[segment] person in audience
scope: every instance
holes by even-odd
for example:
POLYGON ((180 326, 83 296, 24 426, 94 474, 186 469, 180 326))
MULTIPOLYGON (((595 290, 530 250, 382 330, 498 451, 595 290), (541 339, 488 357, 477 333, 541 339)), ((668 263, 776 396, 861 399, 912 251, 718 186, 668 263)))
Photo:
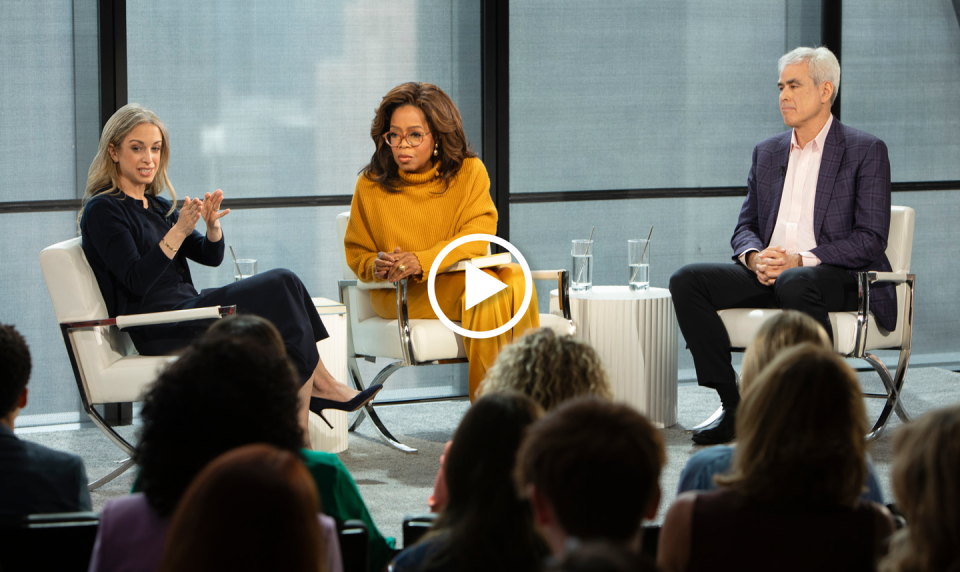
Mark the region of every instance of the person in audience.
MULTIPOLYGON (((298 456, 304 440, 297 416, 298 399, 295 369, 285 357, 263 345, 241 337, 214 336, 196 341, 164 370, 146 396, 141 414, 143 423, 135 458, 141 469, 138 485, 142 492, 108 501, 102 512, 90 566, 91 571, 156 571, 172 515, 189 485, 208 463, 223 453, 247 444, 263 443, 298 456)), ((335 528, 334 519, 321 515, 321 525, 327 529, 335 528)), ((343 564, 329 559, 327 569, 338 570, 343 564)), ((234 501, 244 507, 245 498, 241 494, 234 501)), ((331 548, 326 554, 328 559, 335 553, 331 548)))
POLYGON ((13 325, 0 324, 0 417, 0 478, 3 484, 0 488, 0 514, 24 514, 92 511, 84 464, 80 457, 17 438, 14 432, 15 421, 22 409, 27 406, 29 392, 27 386, 32 366, 30 351, 26 342, 13 325))
MULTIPOLYGON (((758 144, 754 149, 745 197, 731 241, 733 263, 705 263, 686 265, 671 276, 670 287, 679 327, 693 357, 699 385, 717 390, 724 412, 717 422, 692 435, 695 443, 705 445, 728 443, 735 438, 735 420, 740 399, 730 355, 730 340, 718 309, 760 307, 800 310, 812 316, 832 336, 829 312, 857 310, 858 302, 857 271, 891 271, 885 252, 891 217, 891 185, 890 164, 886 145, 879 138, 843 124, 830 111, 839 91, 840 65, 835 55, 827 48, 799 47, 781 57, 778 63, 779 108, 785 124, 791 128, 758 144)), ((870 309, 877 324, 890 332, 897 324, 897 303, 893 283, 871 285, 870 309)))
POLYGON ((561 558, 545 568, 545 572, 657 572, 657 568, 650 558, 643 554, 638 554, 622 545, 602 540, 582 543, 570 543, 574 546, 561 558))
MULTIPOLYGON (((350 520, 361 520, 367 525, 371 571, 380 572, 394 555, 394 539, 384 537, 375 524, 352 476, 337 456, 331 453, 302 449, 301 454, 309 472, 313 475, 325 513, 341 523, 350 520)), ((280 334, 269 321, 254 315, 240 314, 217 320, 204 335, 205 339, 213 339, 222 337, 247 339, 257 343, 263 350, 270 350, 285 356, 285 348, 280 334)))
MULTIPOLYGON (((409 318, 438 318, 428 297, 427 281, 435 265, 442 269, 463 259, 487 255, 488 242, 472 241, 454 248, 444 260, 437 260, 439 253, 455 239, 476 233, 496 235, 498 213, 489 193, 490 183, 486 170, 466 138, 459 111, 449 96, 434 84, 411 82, 397 86, 384 96, 370 128, 375 150, 370 161, 361 171, 352 201, 350 218, 344 241, 347 263, 360 280, 367 282, 408 280, 407 298, 409 318)), ((482 270, 507 285, 507 289, 471 307, 465 307, 465 272, 440 273, 436 277, 435 289, 437 305, 449 320, 460 321, 467 330, 488 331, 506 324, 519 312, 526 287, 520 265, 513 263, 482 270)), ((483 339, 462 338, 469 363, 469 391, 471 399, 500 350, 528 329, 540 327, 536 292, 527 309, 513 329, 497 336, 483 339)), ((385 319, 397 318, 395 292, 391 289, 371 289, 370 298, 374 311, 385 319)))
MULTIPOLYGON (((745 392, 762 369, 768 364, 784 349, 808 342, 828 350, 832 349, 832 343, 820 324, 810 316, 797 311, 786 310, 779 315, 769 319, 763 324, 744 354, 741 370, 741 391, 745 392)), ((735 448, 731 446, 720 445, 703 449, 691 456, 681 472, 678 484, 677 494, 690 490, 711 490, 715 489, 714 476, 729 471, 735 448)), ((868 454, 867 461, 867 476, 863 498, 880 504, 884 503, 876 471, 868 454)))
POLYGON ((881 572, 907 572, 960 571, 960 461, 960 404, 928 413, 916 421, 900 428, 894 440, 894 457, 891 475, 893 492, 907 525, 891 538, 889 553, 878 567, 881 572))
POLYGON ((838 354, 808 342, 783 351, 746 389, 737 422, 738 442, 730 473, 714 478, 721 488, 708 492, 687 492, 679 495, 665 516, 659 541, 658 564, 666 572, 713 570, 873 570, 895 525, 889 512, 884 506, 860 498, 866 473, 866 412, 857 376, 838 354))
MULTIPOLYGON (((261 315, 276 324, 283 336, 287 352, 299 375, 300 422, 306 430, 309 409, 321 415, 324 409, 356 410, 372 399, 381 388, 378 384, 360 393, 335 380, 320 360, 315 342, 329 337, 307 290, 298 277, 288 270, 275 269, 217 288, 205 289, 199 294, 193 284, 187 259, 209 266, 218 266, 223 259, 225 244, 221 220, 230 210, 220 210, 223 192, 206 193, 203 199, 187 197, 178 210, 176 194, 166 173, 171 153, 167 128, 154 113, 133 102, 120 109, 106 122, 96 155, 90 167, 79 222, 83 250, 96 278, 110 317, 222 305, 237 305, 239 311, 261 315), (203 236, 194 228, 202 218, 207 232, 203 236), (172 197, 172 203, 159 195, 166 189, 172 197)), ((140 355, 166 355, 183 348, 204 331, 210 322, 203 320, 127 328, 140 355)))
POLYGON ((515 456, 525 431, 542 413, 541 407, 526 396, 513 391, 482 396, 467 412, 456 432, 447 459, 446 479, 449 492, 449 500, 422 541, 399 554, 393 562, 393 572, 480 571, 527 572, 538 569, 547 549, 533 527, 529 507, 517 495, 511 480, 515 456))
MULTIPOLYGON (((548 412, 568 399, 583 395, 594 395, 613 400, 613 393, 599 355, 590 344, 567 335, 561 335, 549 328, 538 328, 527 332, 517 340, 502 350, 479 390, 481 396, 508 390, 517 391, 529 396, 548 412)), ((444 477, 444 462, 451 443, 448 441, 440 460, 440 466, 435 480, 434 489, 428 500, 429 511, 436 513, 440 511, 447 499, 444 477)))
POLYGON ((562 559, 572 543, 599 540, 616 543, 636 553, 640 552, 642 540, 642 522, 655 517, 660 499, 659 479, 665 458, 662 436, 642 414, 626 404, 619 404, 594 396, 584 396, 567 401, 534 425, 528 430, 517 456, 515 478, 519 493, 530 501, 535 523, 546 540, 554 557, 562 559))
POLYGON ((321 506, 312 478, 296 454, 263 443, 240 447, 223 454, 206 466, 187 489, 173 516, 158 570, 162 572, 231 572, 239 570, 268 570, 326 572, 325 554, 336 542, 335 529, 324 529, 328 536, 323 539, 317 516, 321 506))

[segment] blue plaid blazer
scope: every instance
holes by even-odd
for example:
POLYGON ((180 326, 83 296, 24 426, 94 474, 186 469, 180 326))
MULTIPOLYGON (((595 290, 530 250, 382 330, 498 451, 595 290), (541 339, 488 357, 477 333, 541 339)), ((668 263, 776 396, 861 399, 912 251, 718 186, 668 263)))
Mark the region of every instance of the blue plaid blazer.
MULTIPOLYGON (((885 254, 890 223, 891 193, 890 165, 886 146, 881 140, 869 134, 844 125, 834 118, 823 149, 816 190, 814 212, 814 232, 818 246, 811 251, 823 263, 847 269, 852 273, 869 270, 890 271, 891 267, 885 254)), ((762 142, 755 147, 748 182, 748 189, 731 242, 735 256, 750 248, 761 250, 768 246, 777 220, 789 156, 792 131, 786 131, 762 142)), ((870 290, 870 309, 879 324, 890 331, 896 326, 897 310, 895 289, 892 284, 878 284, 870 290)))

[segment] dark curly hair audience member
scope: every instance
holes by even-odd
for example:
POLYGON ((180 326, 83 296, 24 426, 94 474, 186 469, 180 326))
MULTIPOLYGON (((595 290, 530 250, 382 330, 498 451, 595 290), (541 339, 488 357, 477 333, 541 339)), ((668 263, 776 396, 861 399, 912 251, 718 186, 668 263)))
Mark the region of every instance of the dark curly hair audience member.
POLYGON ((661 435, 643 415, 628 405, 612 403, 598 397, 588 396, 569 400, 530 428, 518 453, 515 478, 520 492, 529 498, 537 525, 547 541, 554 556, 560 558, 565 554, 568 540, 575 537, 578 541, 603 540, 618 543, 639 554, 642 540, 642 520, 655 517, 660 498, 659 478, 666 459, 661 435))
POLYGON ((879 566, 880 572, 960 572, 960 404, 928 413, 918 420, 904 426, 898 431, 894 443, 894 457, 891 475, 893 491, 900 509, 908 525, 895 534, 890 543, 890 553, 879 566))
MULTIPOLYGON (((164 370, 146 396, 141 414, 143 425, 135 458, 141 469, 139 484, 143 492, 112 500, 106 504, 102 513, 91 563, 91 571, 132 570, 154 570, 159 559, 171 516, 190 483, 209 462, 223 453, 243 445, 262 442, 298 456, 303 442, 302 431, 297 420, 297 374, 286 357, 264 349, 250 340, 216 337, 199 340, 164 370)), ((325 531, 333 530, 335 539, 335 523, 328 517, 322 517, 325 531)), ((235 501, 242 505, 245 500, 241 495, 235 501)))
POLYGON ((15 422, 20 412, 27 404, 29 391, 27 387, 32 367, 30 351, 26 342, 13 325, 0 324, 0 474, 2 478, 0 489, 0 514, 21 514, 87 511, 91 510, 91 502, 84 465, 80 457, 18 438, 14 432, 15 422))
MULTIPOLYGON (((375 524, 354 480, 347 469, 335 454, 303 449, 301 454, 309 472, 313 475, 325 513, 340 523, 354 519, 365 521, 368 532, 370 571, 380 572, 394 555, 394 539, 384 537, 375 524)), ((282 355, 286 354, 282 338, 272 323, 265 319, 251 314, 237 314, 215 321, 205 335, 205 339, 212 339, 221 337, 244 338, 258 343, 264 351, 272 350, 282 355)))
POLYGON ((863 397, 856 374, 837 353, 806 342, 781 353, 746 389, 736 422, 737 444, 730 473, 714 478, 721 489, 709 492, 686 492, 677 497, 665 516, 659 543, 658 564, 667 572, 711 570, 734 564, 737 570, 873 570, 884 549, 884 541, 893 531, 892 518, 884 506, 860 499, 866 472, 866 435, 868 428, 863 397))
POLYGON ((269 445, 255 444, 232 450, 212 461, 192 482, 173 516, 159 569, 163 572, 205 572, 247 570, 280 570, 294 572, 325 572, 320 529, 317 518, 319 501, 312 477, 296 454, 269 445))
POLYGON ((518 497, 511 481, 515 455, 525 431, 542 413, 540 407, 528 397, 514 391, 480 397, 465 415, 456 432, 447 460, 446 480, 449 491, 449 500, 431 529, 421 542, 401 553, 394 561, 394 572, 417 572, 454 570, 464 572, 493 570, 527 572, 538 569, 547 549, 534 530, 529 509, 518 497))

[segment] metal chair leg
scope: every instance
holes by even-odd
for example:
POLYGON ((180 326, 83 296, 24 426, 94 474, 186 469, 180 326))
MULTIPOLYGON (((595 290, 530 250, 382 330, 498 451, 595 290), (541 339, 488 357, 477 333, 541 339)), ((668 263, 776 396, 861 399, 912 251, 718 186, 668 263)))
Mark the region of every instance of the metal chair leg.
MULTIPOLYGON (((405 453, 417 453, 417 449, 412 448, 398 441, 385 426, 377 413, 372 403, 368 403, 360 410, 348 429, 351 432, 356 430, 365 418, 369 417, 380 437, 389 445, 405 453)), ((373 381, 373 385, 385 383, 390 376, 407 365, 398 361, 387 366, 376 375, 373 381)), ((348 358, 348 367, 355 386, 360 392, 364 389, 358 366, 355 358, 348 358)))
POLYGON ((91 491, 95 490, 113 480, 122 474, 134 465, 135 463, 130 457, 121 462, 121 465, 112 471, 107 475, 88 484, 88 490, 91 491))
MULTIPOLYGON (((93 406, 88 406, 86 411, 92 422, 116 445, 125 452, 132 457, 135 451, 135 447, 118 434, 100 415, 93 406)), ((122 464, 107 475, 99 479, 88 484, 88 490, 93 491, 116 478, 135 464, 131 458, 127 458, 122 464)))
MULTIPOLYGON (((688 431, 699 431, 703 429, 716 421, 720 417, 723 412, 723 407, 721 406, 708 418, 699 424, 692 428, 688 429, 688 431)), ((736 376, 736 382, 739 390, 741 382, 739 374, 735 374, 736 376)))
POLYGON ((901 420, 909 422, 909 417, 902 405, 900 398, 900 391, 906 371, 909 358, 909 350, 903 350, 899 361, 895 379, 891 376, 887 367, 875 356, 871 354, 865 354, 863 359, 871 365, 879 376, 887 392, 887 397, 883 408, 874 426, 867 436, 867 440, 874 440, 880 437, 886 426, 891 412, 896 411, 901 420))

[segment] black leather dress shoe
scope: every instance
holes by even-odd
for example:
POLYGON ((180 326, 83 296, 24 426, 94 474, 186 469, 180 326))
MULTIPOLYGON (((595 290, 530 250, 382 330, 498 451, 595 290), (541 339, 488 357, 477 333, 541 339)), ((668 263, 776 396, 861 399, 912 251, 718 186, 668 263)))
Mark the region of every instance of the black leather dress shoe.
POLYGON ((735 439, 735 428, 736 412, 724 410, 717 422, 694 434, 692 438, 693 442, 700 445, 713 445, 729 443, 735 439))

